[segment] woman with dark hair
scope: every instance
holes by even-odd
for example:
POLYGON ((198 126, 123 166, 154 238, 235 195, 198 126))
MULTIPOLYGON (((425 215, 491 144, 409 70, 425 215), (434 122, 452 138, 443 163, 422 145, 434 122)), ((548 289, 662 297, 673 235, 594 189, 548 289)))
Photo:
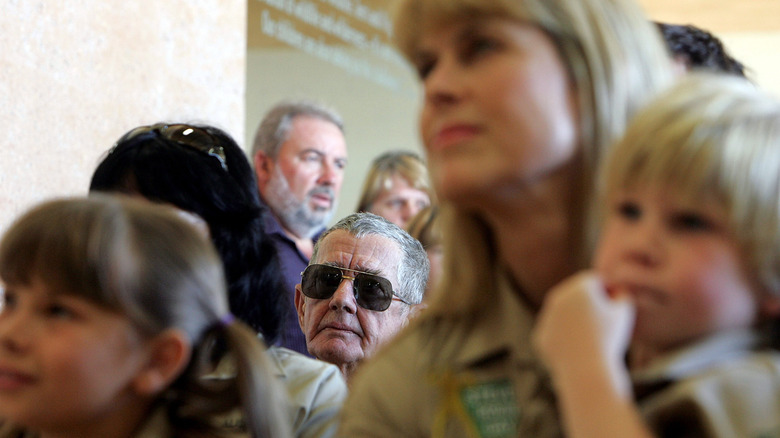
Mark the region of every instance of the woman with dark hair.
POLYGON ((230 310, 240 319, 261 333, 268 344, 272 344, 277 336, 281 313, 286 309, 280 302, 277 258, 273 247, 263 231, 262 213, 253 173, 243 152, 228 134, 214 127, 177 124, 138 127, 127 133, 115 144, 95 170, 90 185, 90 192, 98 191, 119 192, 141 196, 151 201, 171 204, 182 210, 196 214, 206 222, 213 242, 223 261, 226 272, 230 310))
MULTIPOLYGON (((227 280, 230 312, 260 333, 269 346, 276 341, 287 306, 281 288, 279 264, 275 249, 263 229, 264 218, 254 174, 243 151, 227 133, 212 126, 159 123, 132 129, 120 138, 103 159, 93 174, 89 191, 116 192, 142 197, 151 201, 170 204, 199 217, 206 223, 212 240, 223 261, 227 280)), ((337 368, 280 347, 270 347, 269 353, 277 368, 277 374, 286 386, 292 402, 291 411, 294 433, 299 437, 320 437, 334 435, 336 425, 335 420, 347 391, 337 368)))

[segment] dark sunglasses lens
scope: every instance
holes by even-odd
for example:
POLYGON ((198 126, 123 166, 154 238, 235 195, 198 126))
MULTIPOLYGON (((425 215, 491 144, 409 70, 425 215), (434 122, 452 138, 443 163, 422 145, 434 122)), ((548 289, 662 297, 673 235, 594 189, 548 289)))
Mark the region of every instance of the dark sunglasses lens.
POLYGON ((301 289, 303 294, 311 298, 320 299, 326 299, 331 297, 338 288, 342 280, 341 271, 335 267, 319 265, 311 265, 305 269, 302 279, 301 289))
POLYGON ((189 145, 204 152, 208 152, 213 143, 209 134, 199 128, 195 128, 184 125, 173 125, 164 128, 163 134, 168 138, 172 140, 180 143, 189 145))
POLYGON ((354 281, 354 286, 356 293, 356 300, 359 305, 369 310, 380 311, 384 311, 390 306, 392 299, 392 287, 388 280, 381 277, 368 274, 358 274, 354 281))
POLYGON ((163 127, 160 132, 164 137, 181 145, 187 146, 214 157, 219 161, 222 168, 227 171, 226 157, 223 148, 217 145, 216 140, 206 131, 200 128, 180 124, 163 127))
MULTIPOLYGON (((383 311, 390 307, 392 300, 392 286, 387 279, 375 275, 359 273, 355 277, 353 285, 357 304, 366 309, 376 311, 383 311)), ((340 285, 343 279, 341 270, 332 266, 322 265, 310 265, 304 270, 301 287, 302 292, 305 296, 316 299, 328 299, 333 295, 340 285)))

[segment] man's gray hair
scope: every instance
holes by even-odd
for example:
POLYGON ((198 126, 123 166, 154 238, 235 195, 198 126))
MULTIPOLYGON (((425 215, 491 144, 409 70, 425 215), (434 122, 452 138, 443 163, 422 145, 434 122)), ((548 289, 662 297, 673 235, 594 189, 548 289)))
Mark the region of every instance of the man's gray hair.
POLYGON ((334 110, 314 101, 303 100, 299 101, 282 101, 271 108, 260 123, 256 132, 251 153, 252 159, 261 150, 272 159, 276 158, 283 142, 287 140, 294 118, 300 116, 306 116, 320 119, 336 125, 343 133, 344 129, 342 117, 334 110))
POLYGON ((361 212, 352 214, 342 219, 332 227, 322 234, 314 248, 310 263, 318 263, 318 253, 322 242, 333 232, 339 230, 346 231, 358 239, 370 235, 377 235, 388 239, 396 243, 401 252, 402 257, 397 269, 397 276, 399 284, 394 292, 400 297, 412 304, 419 304, 422 300, 428 279, 430 268, 427 255, 421 243, 401 228, 385 219, 372 213, 361 212))

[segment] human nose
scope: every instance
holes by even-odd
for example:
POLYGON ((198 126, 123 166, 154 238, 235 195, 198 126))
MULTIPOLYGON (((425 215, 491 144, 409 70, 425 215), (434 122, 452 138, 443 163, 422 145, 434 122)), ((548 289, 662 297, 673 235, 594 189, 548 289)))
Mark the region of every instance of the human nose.
POLYGON ((430 70, 423 81, 425 101, 426 105, 434 107, 456 103, 460 96, 460 86, 461 74, 458 69, 453 56, 449 55, 441 55, 437 61, 435 66, 430 70))
POLYGON ((401 209, 401 216, 404 223, 405 224, 415 216, 421 209, 417 207, 414 203, 410 202, 405 202, 401 209))
POLYGON ((323 160, 322 170, 321 171, 317 182, 321 185, 337 186, 343 176, 343 170, 337 163, 331 162, 327 160, 323 160))
POLYGON ((330 299, 329 306, 332 311, 344 311, 352 314, 356 313, 357 305, 353 288, 353 277, 343 275, 341 283, 330 299))
POLYGON ((657 265, 662 259, 662 254, 663 250, 662 243, 662 228, 656 223, 657 221, 651 218, 643 218, 636 223, 624 239, 623 257, 629 261, 647 267, 651 267, 657 265))
POLYGON ((3 309, 0 319, 0 347, 7 351, 20 353, 26 351, 30 348, 35 329, 34 324, 31 324, 29 319, 22 310, 14 309, 12 312, 7 309, 3 309))

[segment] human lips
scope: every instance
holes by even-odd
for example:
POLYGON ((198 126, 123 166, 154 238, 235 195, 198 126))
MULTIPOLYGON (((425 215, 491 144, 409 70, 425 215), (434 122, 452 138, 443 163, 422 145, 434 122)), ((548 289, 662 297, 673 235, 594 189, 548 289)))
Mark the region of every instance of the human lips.
POLYGON ((450 123, 443 126, 437 130, 429 140, 429 147, 433 150, 439 150, 446 149, 469 140, 476 136, 481 130, 477 125, 466 123, 450 123))
POLYGON ((316 204, 322 207, 329 208, 332 206, 334 199, 334 195, 333 191, 326 187, 321 188, 316 188, 312 190, 309 194, 309 198, 316 204))
POLYGON ((623 282, 619 283, 615 283, 607 286, 610 296, 617 297, 622 295, 626 295, 630 297, 638 304, 646 303, 663 304, 667 299, 666 295, 660 288, 645 284, 633 282, 623 282))
POLYGON ((31 374, 11 366, 0 365, 0 392, 14 391, 33 384, 37 379, 31 374))
POLYGON ((360 330, 353 328, 350 324, 334 321, 336 322, 332 322, 326 323, 321 326, 319 331, 332 330, 342 332, 348 332, 353 333, 358 336, 361 336, 360 330))

